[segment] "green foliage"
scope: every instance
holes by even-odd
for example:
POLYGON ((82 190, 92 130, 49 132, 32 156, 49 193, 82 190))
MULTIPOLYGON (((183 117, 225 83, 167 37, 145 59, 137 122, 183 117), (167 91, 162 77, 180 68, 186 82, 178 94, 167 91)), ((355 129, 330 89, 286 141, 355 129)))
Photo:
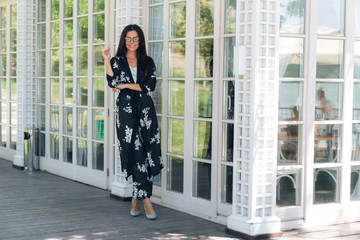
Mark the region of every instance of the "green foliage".
POLYGON ((51 0, 51 19, 54 20, 59 19, 59 0, 51 0))
POLYGON ((211 0, 197 0, 197 5, 196 26, 196 35, 199 36, 209 36, 213 35, 214 31, 213 9, 213 1, 211 0))
POLYGON ((73 0, 65 0, 65 5, 64 16, 65 18, 72 17, 73 17, 73 0))

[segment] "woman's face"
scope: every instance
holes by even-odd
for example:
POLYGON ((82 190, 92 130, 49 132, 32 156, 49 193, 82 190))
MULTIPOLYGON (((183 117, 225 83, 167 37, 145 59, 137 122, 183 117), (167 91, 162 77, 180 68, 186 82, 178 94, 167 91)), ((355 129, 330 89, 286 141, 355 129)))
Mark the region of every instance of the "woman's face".
POLYGON ((139 46, 139 40, 140 40, 137 32, 133 30, 128 32, 127 33, 125 39, 126 47, 128 51, 132 52, 136 52, 139 46))

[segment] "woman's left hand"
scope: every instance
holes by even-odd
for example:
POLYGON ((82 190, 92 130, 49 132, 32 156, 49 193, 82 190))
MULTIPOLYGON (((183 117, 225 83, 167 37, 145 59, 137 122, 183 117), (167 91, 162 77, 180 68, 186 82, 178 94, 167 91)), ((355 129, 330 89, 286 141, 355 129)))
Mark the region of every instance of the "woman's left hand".
POLYGON ((116 87, 116 89, 122 90, 126 88, 126 84, 118 84, 116 87))

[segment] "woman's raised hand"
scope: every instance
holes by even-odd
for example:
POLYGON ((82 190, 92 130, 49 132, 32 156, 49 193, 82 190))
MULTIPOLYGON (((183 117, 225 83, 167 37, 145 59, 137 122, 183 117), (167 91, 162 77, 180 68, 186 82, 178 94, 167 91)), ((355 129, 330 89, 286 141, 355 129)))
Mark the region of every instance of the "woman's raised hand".
POLYGON ((102 51, 102 55, 105 61, 110 61, 111 58, 110 49, 109 47, 107 48, 102 51))

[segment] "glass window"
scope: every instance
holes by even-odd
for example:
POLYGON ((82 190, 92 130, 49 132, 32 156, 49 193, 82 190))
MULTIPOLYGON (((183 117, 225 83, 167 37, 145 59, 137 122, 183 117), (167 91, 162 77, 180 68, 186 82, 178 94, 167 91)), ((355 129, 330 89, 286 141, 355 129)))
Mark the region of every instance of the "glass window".
POLYGON ((295 0, 297 1, 289 0, 281 0, 280 3, 280 9, 281 13, 280 20, 280 32, 283 33, 287 33, 302 34, 304 33, 305 17, 305 0, 295 0))
POLYGON ((37 27, 37 43, 38 49, 45 49, 46 47, 46 25, 45 23, 43 24, 38 24, 37 27))
POLYGON ((214 34, 214 0, 196 0, 196 36, 210 36, 214 34))
POLYGON ((7 13, 6 15, 7 10, 5 6, 4 7, 0 7, 0 28, 6 28, 7 26, 7 13))
POLYGON ((58 47, 59 45, 59 26, 60 26, 59 22, 54 22, 52 23, 51 24, 51 46, 54 47, 58 47))
POLYGON ((358 123, 354 124, 353 123, 352 130, 352 161, 360 161, 360 124, 358 123))
POLYGON ((360 0, 355 0, 355 37, 360 37, 360 0))
POLYGON ((233 167, 231 166, 222 165, 221 170, 222 172, 221 177, 222 175, 221 184, 221 202, 223 203, 227 203, 231 204, 232 202, 232 193, 233 175, 233 167))
POLYGON ((170 22, 169 27, 170 25, 169 36, 171 38, 181 38, 185 37, 186 31, 186 3, 184 2, 178 2, 180 3, 175 3, 170 5, 170 22))
POLYGON ((59 158, 59 137, 58 135, 50 134, 50 158, 58 160, 59 158))
POLYGON ((194 121, 194 157, 198 158, 207 159, 211 159, 212 141, 212 122, 204 121, 194 121))
POLYGON ((10 126, 10 149, 12 149, 16 150, 17 136, 17 128, 16 126, 12 126, 11 128, 10 126))
POLYGON ((150 55, 153 59, 156 67, 156 74, 158 77, 162 77, 163 76, 162 69, 162 61, 163 47, 163 43, 161 42, 157 43, 149 43, 148 45, 148 49, 149 57, 150 55))
POLYGON ((211 164, 200 162, 194 161, 193 167, 194 175, 193 173, 194 178, 193 185, 193 196, 210 200, 211 196, 211 164))
POLYGON ((77 136, 80 137, 86 138, 87 137, 88 129, 87 130, 88 122, 88 110, 85 108, 77 108, 77 136))
POLYGON ((304 40, 301 38, 295 38, 281 37, 279 43, 279 76, 282 78, 288 77, 292 77, 303 78, 304 76, 304 56, 303 54, 304 50, 303 46, 304 40))
POLYGON ((195 77, 199 78, 204 77, 212 77, 213 75, 213 39, 203 39, 201 40, 196 40, 195 43, 195 77))
POLYGON ((17 30, 16 28, 12 28, 11 30, 10 28, 10 51, 16 51, 17 47, 16 49, 17 43, 17 30))
POLYGON ((159 79, 157 79, 156 84, 155 90, 153 91, 151 95, 155 106, 156 112, 157 113, 159 114, 162 113, 162 83, 163 81, 159 79))
MULTIPOLYGON (((0 101, 0 110, 1 110, 0 112, 2 113, 0 117, 0 123, 8 123, 7 120, 7 115, 9 114, 7 109, 7 105, 6 101, 0 101)), ((3 124, 5 131, 3 130, 5 133, 6 129, 4 125, 3 124)), ((5 140, 6 142, 6 139, 5 140)))
POLYGON ((360 79, 360 41, 355 41, 354 44, 354 78, 356 79, 360 79))
POLYGON ((149 4, 163 3, 162 2, 164 1, 162 0, 149 0, 149 4))
POLYGON ((280 82, 279 87, 279 121, 302 121, 303 111, 302 103, 303 101, 302 97, 303 95, 303 82, 280 82))
POLYGON ((185 76, 185 41, 178 41, 176 42, 170 42, 169 45, 170 50, 169 51, 169 77, 184 78, 185 76))
POLYGON ((338 195, 339 191, 336 189, 339 187, 338 182, 339 177, 338 176, 338 169, 334 168, 318 168, 314 170, 314 204, 335 203, 339 201, 339 199, 338 195))
POLYGON ((59 19, 59 0, 51 0, 51 20, 54 20, 59 19))
POLYGON ((319 78, 343 78, 343 46, 344 42, 341 40, 333 40, 317 39, 317 54, 316 77, 319 78))
POLYGON ((150 7, 149 10, 149 32, 148 37, 149 35, 149 40, 162 40, 163 38, 163 6, 158 6, 154 7, 150 7))
POLYGON ((337 124, 316 124, 315 127, 314 151, 314 163, 330 163, 341 162, 339 159, 340 155, 341 137, 341 125, 337 124))
POLYGON ((64 130, 63 129, 64 134, 71 135, 72 135, 73 131, 73 126, 74 128, 73 121, 73 108, 71 107, 64 107, 63 110, 64 110, 63 114, 64 118, 63 124, 64 130))
POLYGON ((64 18, 74 17, 73 16, 73 0, 64 0, 64 18))
POLYGON ((224 81, 223 84, 224 93, 222 94, 224 95, 223 100, 223 119, 233 120, 234 118, 234 104, 235 86, 235 82, 233 81, 224 81))
POLYGON ((278 171, 277 181, 277 185, 276 186, 277 190, 276 205, 279 207, 295 206, 299 206, 300 204, 301 182, 300 175, 301 177, 300 170, 288 170, 286 171, 278 171))
POLYGON ((92 145, 92 169, 100 170, 103 171, 104 169, 104 145, 103 143, 93 142, 92 145))
POLYGON ((360 82, 355 82, 353 86, 353 120, 360 120, 360 82))
POLYGON ((342 115, 343 83, 317 83, 316 86, 315 112, 315 120, 342 120, 342 115))
POLYGON ((65 78, 64 81, 64 103, 67 104, 73 104, 73 79, 71 78, 65 78))
POLYGON ((17 4, 12 4, 10 7, 11 14, 10 15, 10 26, 14 27, 15 26, 17 25, 17 4))
POLYGON ((82 166, 87 166, 87 140, 77 139, 77 147, 76 145, 77 153, 77 165, 82 166))
POLYGON ((50 131, 53 132, 59 132, 59 115, 60 115, 59 111, 59 107, 57 106, 50 106, 50 131))
POLYGON ((102 50, 104 49, 104 45, 97 45, 93 47, 94 54, 93 63, 94 61, 93 74, 98 76, 102 76, 105 74, 104 61, 102 55, 102 50))
POLYGON ((57 103, 57 105, 60 101, 59 102, 60 97, 59 96, 60 93, 59 80, 58 78, 51 78, 50 85, 51 92, 50 93, 51 99, 51 103, 57 103))
MULTIPOLYGON (((39 125, 40 130, 44 131, 45 129, 45 106, 43 105, 38 105, 37 108, 37 122, 39 125)), ((44 143, 45 145, 45 142, 44 143)))
POLYGON ((73 20, 67 20, 69 21, 64 21, 64 45, 67 46, 72 46, 73 44, 73 20))
POLYGON ((93 81, 93 106, 102 107, 104 107, 104 91, 105 87, 104 80, 103 78, 94 78, 93 81))
POLYGON ((235 33, 236 33, 236 0, 225 0, 225 22, 224 20, 225 26, 224 33, 228 34, 235 33))
POLYGON ((212 81, 196 81, 195 84, 195 100, 194 113, 194 117, 211 118, 212 116, 212 97, 213 85, 212 81))
POLYGON ((4 53, 7 52, 7 42, 6 33, 6 29, 2 30, 0 30, 0 53, 4 53))
POLYGON ((67 76, 72 76, 73 74, 73 49, 71 48, 68 48, 64 49, 64 75, 67 76))
POLYGON ((105 15, 103 14, 99 14, 94 16, 94 43, 100 43, 105 41, 105 15))
POLYGON ((351 201, 360 201, 360 166, 352 166, 351 171, 351 186, 350 192, 351 196, 350 197, 351 201))
POLYGON ((46 92, 46 88, 45 79, 38 78, 37 81, 37 103, 45 103, 46 92))
POLYGON ((171 153, 182 155, 184 154, 184 120, 182 119, 169 118, 168 121, 168 152, 171 153))
POLYGON ((302 131, 302 126, 298 124, 288 124, 284 125, 279 125, 278 134, 278 165, 292 165, 301 164, 301 153, 302 131))
POLYGON ((78 75, 83 76, 87 76, 88 74, 88 47, 78 47, 78 75))
POLYGON ((0 54, 0 76, 6 76, 7 74, 6 59, 6 54, 0 54))
POLYGON ((59 50, 51 50, 51 76, 59 76, 59 50))
POLYGON ((93 4, 94 8, 94 12, 98 12, 106 10, 105 9, 105 0, 94 0, 93 2, 94 6, 93 4))
POLYGON ((93 139, 104 141, 104 122, 105 120, 104 115, 104 110, 93 110, 93 122, 94 126, 93 131, 93 139))
MULTIPOLYGON (((7 137, 6 125, 4 125, 0 124, 0 146, 2 147, 6 147, 7 137)), ((0 100, 0 102, 0 108, 2 105, 0 100)), ((0 117, 0 123, 1 121, 1 115, 0 117)))
POLYGON ((234 77, 234 55, 234 51, 235 41, 236 41, 235 37, 227 37, 225 38, 224 39, 224 49, 223 68, 223 77, 234 77))
POLYGON ((12 78, 10 81, 10 88, 11 92, 10 93, 11 95, 10 100, 12 101, 16 101, 17 99, 17 80, 16 78, 12 78))
POLYGON ((334 0, 330 1, 326 0, 318 0, 318 6, 318 20, 317 33, 318 35, 337 36, 344 36, 345 6, 345 0, 334 0))
POLYGON ((6 100, 8 98, 7 95, 8 95, 7 92, 7 80, 5 78, 1 78, 3 79, 0 79, 0 99, 2 99, 6 100))
POLYGON ((78 0, 78 15, 83 15, 88 13, 88 0, 78 0))
POLYGON ((87 100, 88 102, 88 80, 85 78, 79 78, 77 84, 77 95, 78 99, 77 104, 82 106, 86 106, 88 105, 87 100))
POLYGON ((46 20, 46 0, 38 0, 37 3, 38 9, 37 14, 38 18, 38 22, 45 22, 46 20))
POLYGON ((68 163, 72 163, 72 159, 73 155, 72 151, 73 147, 72 148, 73 143, 73 139, 70 137, 63 137, 64 146, 63 155, 63 161, 68 163))
POLYGON ((88 17, 86 16, 87 17, 82 17, 78 18, 78 44, 88 44, 88 17))
POLYGON ((10 56, 10 76, 15 76, 16 78, 16 74, 17 58, 17 54, 15 53, 11 53, 10 56))
POLYGON ((167 167, 167 190, 170 190, 182 193, 183 191, 183 186, 184 166, 184 159, 176 157, 168 156, 167 167))
POLYGON ((234 138, 234 124, 232 123, 223 123, 223 135, 222 144, 223 142, 222 151, 222 161, 231 162, 233 162, 233 156, 234 148, 233 144, 234 138))
POLYGON ((38 72, 37 70, 37 76, 40 77, 45 77, 46 71, 46 52, 44 51, 38 51, 38 57, 37 61, 38 60, 37 68, 38 72))

